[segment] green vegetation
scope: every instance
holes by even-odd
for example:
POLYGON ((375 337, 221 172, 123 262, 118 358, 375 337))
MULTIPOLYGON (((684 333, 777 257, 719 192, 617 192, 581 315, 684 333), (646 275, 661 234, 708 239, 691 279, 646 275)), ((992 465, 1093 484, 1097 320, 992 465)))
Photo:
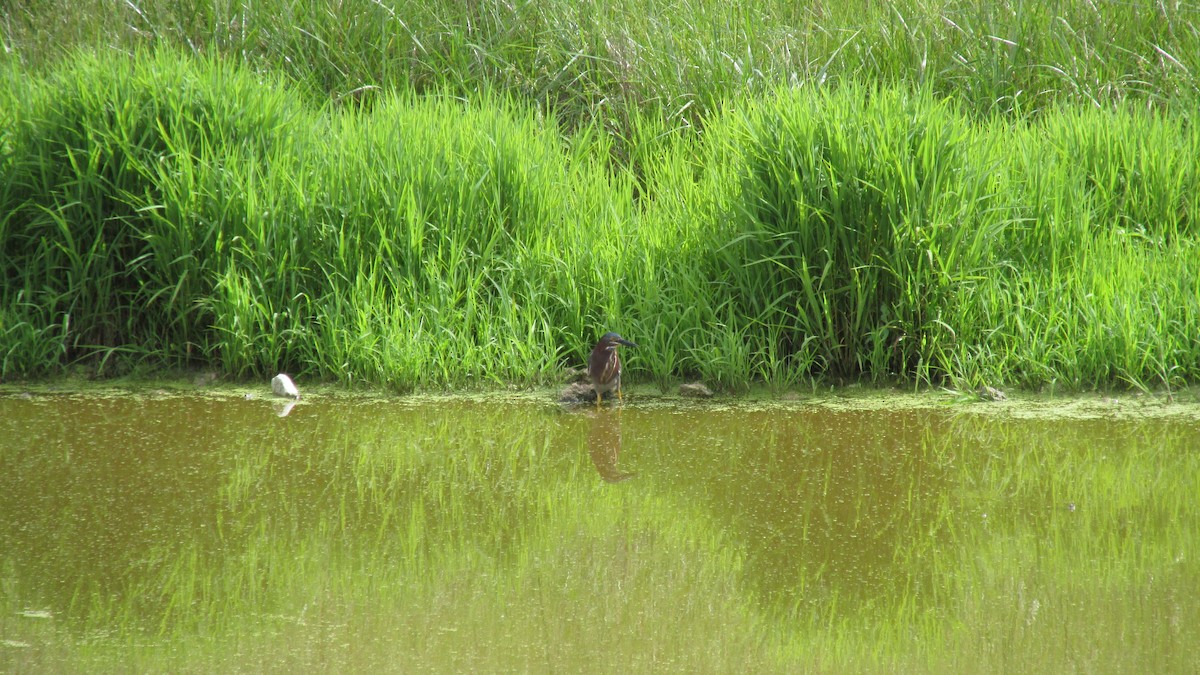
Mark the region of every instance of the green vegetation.
POLYGON ((1200 381, 1200 200, 1197 11, 1189 5, 1057 3, 916 3, 835 11, 786 3, 614 3, 603 12, 567 3, 394 6, 353 1, 337 7, 151 3, 110 11, 103 4, 18 3, 5 14, 0 123, 0 378, 44 376, 80 362, 102 373, 211 363, 233 375, 292 374, 399 388, 549 381, 606 329, 619 330, 645 347, 626 362, 632 378, 667 384, 689 375, 735 390, 759 380, 781 388, 824 377, 924 383, 1168 387, 1200 381))

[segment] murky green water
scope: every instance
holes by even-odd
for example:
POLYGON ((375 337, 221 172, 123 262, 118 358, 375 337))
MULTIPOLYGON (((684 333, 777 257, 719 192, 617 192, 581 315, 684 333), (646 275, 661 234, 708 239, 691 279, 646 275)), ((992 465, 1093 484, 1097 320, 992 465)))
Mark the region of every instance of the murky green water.
POLYGON ((1200 668, 1200 516, 1200 424, 1195 407, 1143 418, 1101 411, 1085 417, 1021 416, 1000 405, 851 410, 803 400, 772 409, 631 401, 622 408, 564 408, 532 401, 306 399, 283 418, 271 401, 198 396, 89 398, 0 396, 0 672, 117 670, 189 672, 280 671, 689 671, 1197 672, 1200 668))

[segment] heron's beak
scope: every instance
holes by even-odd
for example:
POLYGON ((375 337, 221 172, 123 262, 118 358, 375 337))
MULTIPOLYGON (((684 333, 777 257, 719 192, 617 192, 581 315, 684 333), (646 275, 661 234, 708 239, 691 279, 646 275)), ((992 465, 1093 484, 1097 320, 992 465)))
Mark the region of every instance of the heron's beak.
POLYGON ((638 345, 630 341, 623 338, 617 338, 617 342, 622 345, 635 348, 639 346, 638 345))

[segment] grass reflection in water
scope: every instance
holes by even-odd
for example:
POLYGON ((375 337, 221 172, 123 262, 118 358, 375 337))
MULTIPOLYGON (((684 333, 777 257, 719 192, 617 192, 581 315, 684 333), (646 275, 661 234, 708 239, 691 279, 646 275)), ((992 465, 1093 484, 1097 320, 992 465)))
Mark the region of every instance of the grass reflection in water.
POLYGON ((0 398, 1 670, 588 670, 790 671, 804 669, 1009 671, 1116 670, 1190 671, 1197 667, 1197 520, 1193 508, 1200 484, 1200 425, 1190 416, 1143 419, 1015 419, 959 410, 837 410, 808 403, 770 410, 685 406, 562 409, 537 404, 457 399, 419 402, 312 398, 281 419, 262 401, 189 397, 0 398))

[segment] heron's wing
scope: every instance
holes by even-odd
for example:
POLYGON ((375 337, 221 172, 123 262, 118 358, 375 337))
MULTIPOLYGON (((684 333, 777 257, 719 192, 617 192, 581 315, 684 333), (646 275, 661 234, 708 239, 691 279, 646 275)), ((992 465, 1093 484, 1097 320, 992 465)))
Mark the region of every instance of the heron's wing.
POLYGON ((613 358, 607 359, 603 371, 601 382, 606 384, 612 382, 618 377, 620 376, 621 368, 619 358, 618 359, 614 353, 613 358))

